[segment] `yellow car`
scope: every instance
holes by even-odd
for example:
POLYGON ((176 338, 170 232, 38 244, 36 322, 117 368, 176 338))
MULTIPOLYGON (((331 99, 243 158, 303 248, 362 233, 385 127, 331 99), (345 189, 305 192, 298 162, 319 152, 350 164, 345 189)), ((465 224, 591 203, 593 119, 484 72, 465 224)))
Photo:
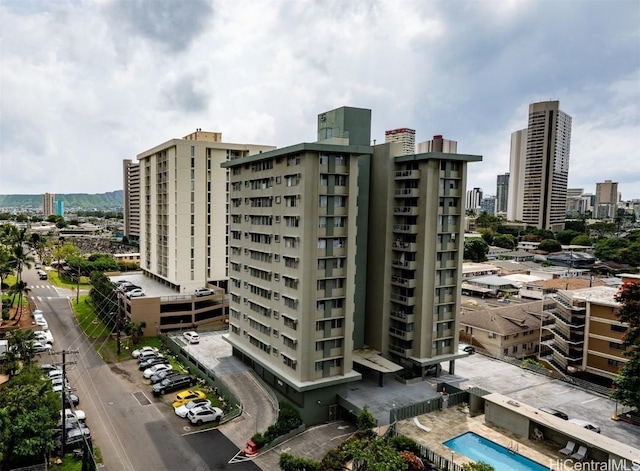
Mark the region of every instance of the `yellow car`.
POLYGON ((192 400, 197 399, 202 399, 206 398, 206 394, 201 391, 195 390, 186 390, 178 393, 173 403, 174 409, 183 405, 192 400))

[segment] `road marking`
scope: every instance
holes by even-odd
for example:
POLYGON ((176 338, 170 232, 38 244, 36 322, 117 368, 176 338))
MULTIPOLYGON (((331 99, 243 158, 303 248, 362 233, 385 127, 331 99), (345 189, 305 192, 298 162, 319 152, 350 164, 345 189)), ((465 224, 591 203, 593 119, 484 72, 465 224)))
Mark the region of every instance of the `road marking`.
POLYGON ((567 393, 571 391, 569 390, 564 391, 559 393, 556 393, 556 395, 562 395, 567 393))
POLYGON ((581 404, 584 404, 599 400, 601 398, 596 398, 598 397, 591 399, 590 400, 582 401, 581 404))

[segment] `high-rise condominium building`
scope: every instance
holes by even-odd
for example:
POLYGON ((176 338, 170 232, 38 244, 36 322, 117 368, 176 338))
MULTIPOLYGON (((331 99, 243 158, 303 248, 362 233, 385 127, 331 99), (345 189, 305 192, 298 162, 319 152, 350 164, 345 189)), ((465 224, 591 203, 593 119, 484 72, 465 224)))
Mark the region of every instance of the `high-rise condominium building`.
POLYGON ((220 167, 223 162, 273 149, 273 146, 267 146, 223 143, 221 133, 203 131, 199 129, 181 139, 172 139, 138 155, 140 186, 140 245, 141 269, 148 275, 183 293, 193 293, 194 288, 203 287, 207 281, 224 287, 226 282, 227 192, 228 181, 227 172, 220 167))
POLYGON ((618 191, 618 183, 610 180, 605 180, 604 182, 596 184, 596 195, 595 212, 594 216, 598 219, 613 219, 617 214, 618 200, 619 202, 618 191))
POLYGON ((466 209, 471 210, 477 213, 481 210, 481 204, 483 197, 483 192, 481 188, 474 188, 470 190, 467 190, 466 195, 466 209))
POLYGON ((55 194, 45 193, 43 196, 43 214, 45 218, 51 215, 55 215, 57 210, 55 200, 55 194))
POLYGON ((385 131, 385 143, 397 142, 401 144, 401 151, 402 155, 414 154, 416 150, 415 143, 415 130, 407 128, 399 128, 397 129, 385 131))
POLYGON ((567 194, 566 213, 568 217, 578 217, 585 213, 585 208, 584 189, 580 188, 567 188, 567 194))
POLYGON ((251 156, 238 156, 222 164, 229 172, 229 258, 230 332, 228 338, 236 354, 249 364, 275 390, 302 411, 305 423, 323 422, 337 405, 337 396, 346 397, 348 384, 362 377, 353 367, 372 368, 362 352, 377 353, 385 372, 396 371, 410 365, 425 367, 457 358, 457 320, 462 243, 466 163, 481 157, 433 153, 403 155, 400 142, 370 146, 371 110, 343 107, 318 115, 318 142, 304 143, 251 156))
POLYGON ((125 229, 124 233, 126 237, 133 241, 139 240, 140 234, 140 181, 139 162, 134 162, 130 159, 123 159, 123 166, 124 220, 125 229))
POLYGON ((505 174, 497 176, 496 199, 495 210, 496 214, 501 214, 506 215, 507 211, 508 203, 508 197, 509 185, 510 173, 505 174))
POLYGON ((511 134, 509 174, 509 180, 507 210, 507 219, 510 221, 522 221, 523 217, 522 209, 523 207, 525 172, 527 135, 527 129, 522 129, 511 134))
POLYGON ((482 198, 480 205, 480 209, 481 213, 485 213, 489 215, 496 215, 496 197, 492 195, 487 195, 482 198))
POLYGON ((56 215, 62 217, 64 216, 64 201, 62 200, 57 200, 55 201, 56 207, 56 215))
POLYGON ((564 229, 564 220, 566 216, 566 202, 569 162, 572 118, 559 109, 559 101, 548 101, 530 104, 529 108, 524 187, 522 211, 522 221, 528 224, 556 232, 564 229))

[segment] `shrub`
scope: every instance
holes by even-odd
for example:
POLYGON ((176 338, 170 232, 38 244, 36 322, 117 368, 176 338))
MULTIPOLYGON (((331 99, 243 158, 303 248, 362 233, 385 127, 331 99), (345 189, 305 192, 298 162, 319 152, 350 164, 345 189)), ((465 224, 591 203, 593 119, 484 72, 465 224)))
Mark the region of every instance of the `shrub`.
POLYGON ((402 435, 397 435, 389 439, 389 444, 395 448, 399 452, 405 451, 409 451, 417 455, 421 454, 420 453, 420 447, 418 443, 413 439, 409 437, 402 435))
POLYGON ((323 458, 321 462, 321 467, 322 471, 341 471, 344 469, 344 465, 347 461, 342 451, 342 446, 334 449, 329 450, 323 458))
POLYGON ((279 466, 282 471, 320 471, 321 467, 320 463, 314 460, 306 458, 300 457, 295 456, 285 452, 280 455, 279 460, 279 466))
POLYGON ((372 429, 377 426, 377 422, 375 418, 372 413, 368 410, 366 406, 358 413, 357 422, 357 427, 359 431, 364 431, 372 429))
POLYGON ((256 445, 259 450, 261 448, 269 442, 266 437, 266 436, 261 433, 258 432, 251 437, 251 439, 256 445))

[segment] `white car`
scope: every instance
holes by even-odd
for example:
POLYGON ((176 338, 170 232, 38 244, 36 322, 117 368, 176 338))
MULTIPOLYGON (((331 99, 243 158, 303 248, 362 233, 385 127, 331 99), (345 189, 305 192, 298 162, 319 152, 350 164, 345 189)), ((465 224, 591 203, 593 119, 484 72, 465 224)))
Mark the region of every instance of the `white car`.
POLYGON ((192 424, 200 425, 206 422, 219 421, 221 420, 223 415, 223 411, 216 407, 197 407, 189 411, 186 416, 192 424))
POLYGON ((145 296, 145 292, 141 289, 137 288, 127 292, 126 295, 129 298, 141 297, 145 296))
POLYGON ((34 339, 37 341, 45 343, 53 344, 54 340, 53 336, 49 330, 42 330, 38 331, 34 331, 34 339))
POLYGON ((33 314, 34 320, 36 325, 40 326, 42 330, 48 330, 48 324, 46 320, 42 311, 38 310, 35 310, 33 314))
POLYGON ((53 347, 52 346, 51 344, 38 341, 34 341, 32 344, 32 349, 33 347, 34 352, 38 353, 47 352, 51 351, 53 347))
POLYGON ((140 348, 133 351, 132 354, 133 358, 137 358, 142 354, 147 352, 157 354, 158 352, 158 348, 153 347, 149 346, 145 346, 140 348))
POLYGON ((195 290, 195 293, 196 297, 209 296, 214 294, 216 293, 212 290, 208 288, 199 288, 195 290))
POLYGON ((184 419, 189 411, 199 407, 207 407, 211 406, 211 401, 205 398, 198 398, 200 399, 195 399, 188 402, 174 409, 175 413, 180 417, 184 419))
POLYGON ((172 366, 169 364, 165 364, 161 363, 153 366, 144 370, 143 374, 144 378, 148 379, 152 376, 162 371, 167 370, 171 370, 172 366))
POLYGON ((187 340, 188 343, 193 344, 198 344, 199 342, 199 335, 197 332, 193 331, 188 331, 183 333, 183 337, 187 340))
MULTIPOLYGON (((71 420, 71 421, 75 420, 83 422, 86 421, 86 415, 84 411, 77 409, 72 411, 71 409, 65 409, 65 420, 71 420)), ((62 412, 59 413, 62 415, 62 412)))

